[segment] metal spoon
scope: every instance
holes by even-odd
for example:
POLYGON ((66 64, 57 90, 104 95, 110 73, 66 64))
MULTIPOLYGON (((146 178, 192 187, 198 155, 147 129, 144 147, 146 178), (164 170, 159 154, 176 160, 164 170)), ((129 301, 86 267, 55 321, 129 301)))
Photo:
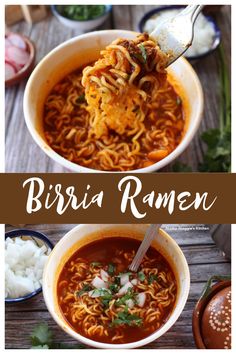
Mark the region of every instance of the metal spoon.
POLYGON ((194 30, 194 24, 196 19, 204 5, 189 5, 182 11, 178 15, 171 19, 165 21, 157 26, 153 32, 149 35, 155 40, 156 40, 161 50, 167 55, 169 59, 167 65, 168 66, 180 57, 191 45, 193 40, 194 30))
POLYGON ((146 233, 142 242, 132 262, 129 267, 129 270, 136 273, 143 259, 155 236, 158 235, 159 231, 160 228, 162 224, 153 224, 151 225, 150 225, 146 232, 146 233))

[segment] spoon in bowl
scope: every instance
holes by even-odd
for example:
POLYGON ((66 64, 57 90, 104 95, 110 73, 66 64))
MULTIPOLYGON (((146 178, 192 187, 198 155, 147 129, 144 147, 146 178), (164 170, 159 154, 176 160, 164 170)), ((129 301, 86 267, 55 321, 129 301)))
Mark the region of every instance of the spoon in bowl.
POLYGON ((167 20, 159 24, 150 35, 158 44, 162 52, 166 54, 168 58, 167 67, 184 54, 187 49, 191 46, 193 40, 194 30, 194 26, 196 19, 203 7, 203 5, 189 5, 175 17, 167 20))
POLYGON ((146 232, 143 240, 140 246, 139 247, 137 252, 132 262, 129 267, 129 270, 136 273, 143 259, 155 236, 158 235, 159 231, 160 228, 162 224, 153 224, 151 225, 150 225, 146 232))

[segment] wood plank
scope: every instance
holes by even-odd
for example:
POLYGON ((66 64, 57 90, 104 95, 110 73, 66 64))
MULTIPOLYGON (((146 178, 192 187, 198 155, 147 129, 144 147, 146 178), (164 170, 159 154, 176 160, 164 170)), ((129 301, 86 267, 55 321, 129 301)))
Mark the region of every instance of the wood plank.
MULTIPOLYGON (((37 324, 33 321, 27 320, 27 322, 15 321, 15 326, 13 322, 5 322, 9 328, 9 334, 12 342, 6 342, 5 349, 30 349, 30 335, 34 327, 41 321, 45 321, 53 332, 53 337, 56 343, 76 344, 77 342, 60 329, 51 318, 43 318, 39 317, 37 324), (16 331, 16 324, 17 328, 21 328, 21 338, 17 338, 15 335, 16 331)), ((142 348, 145 349, 155 349, 157 348, 164 349, 179 348, 177 349, 191 348, 195 348, 192 332, 191 326, 183 325, 185 324, 179 325, 177 322, 168 332, 157 340, 142 348)))
MULTIPOLYGON (((11 317, 5 322, 8 328, 8 334, 12 339, 10 346, 6 342, 7 348, 27 348, 31 345, 29 339, 34 327, 41 323, 47 323, 52 330, 54 335, 54 339, 56 342, 69 343, 76 343, 76 341, 63 332, 55 323, 50 316, 48 312, 22 312, 21 315, 16 317, 14 313, 11 313, 11 317), (21 333, 20 340, 16 335, 13 339, 13 333, 15 332, 15 328, 16 324, 19 329, 21 333)), ((185 305, 186 306, 179 319, 166 335, 162 336, 158 341, 159 342, 154 342, 144 348, 160 347, 164 348, 174 344, 177 337, 184 334, 191 339, 192 337, 191 324, 187 324, 186 321, 190 317, 191 319, 194 304, 190 303, 185 305)), ((181 341, 185 348, 187 343, 181 341)), ((182 338, 184 339, 184 335, 182 338)), ((192 340, 191 343, 192 346, 192 340)))
MULTIPOLYGON (((191 245, 198 244, 196 245, 205 244, 205 245, 214 244, 209 231, 209 226, 201 224, 197 225, 191 224, 177 224, 165 225, 164 223, 163 228, 169 235, 173 237, 180 246, 191 245)), ((75 224, 62 224, 54 225, 56 224, 47 225, 41 224, 43 225, 25 225, 25 228, 34 229, 44 233, 52 238, 53 241, 57 242, 59 238, 63 236, 74 227, 77 225, 75 224)), ((16 228, 16 226, 10 226, 8 225, 6 231, 16 228)))

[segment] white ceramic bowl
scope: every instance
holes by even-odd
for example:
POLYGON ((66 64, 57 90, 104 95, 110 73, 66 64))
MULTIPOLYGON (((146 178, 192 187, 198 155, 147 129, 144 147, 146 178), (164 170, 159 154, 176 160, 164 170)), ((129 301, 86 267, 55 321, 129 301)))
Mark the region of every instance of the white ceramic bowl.
POLYGON ((56 294, 56 286, 59 274, 64 264, 77 249, 90 242, 103 237, 110 237, 120 235, 127 237, 131 237, 142 240, 148 225, 141 224, 117 225, 101 225, 80 225, 74 228, 63 237, 54 248, 51 253, 44 269, 43 282, 43 292, 46 305, 51 315, 60 327, 71 336, 77 340, 89 346, 107 349, 109 348, 114 349, 135 348, 143 346, 157 339, 169 330, 179 317, 184 307, 187 300, 190 286, 190 277, 188 264, 183 253, 175 241, 165 232, 161 230, 161 235, 155 239, 153 245, 169 262, 175 274, 178 286, 178 292, 175 306, 167 321, 160 329, 143 339, 135 342, 124 344, 110 344, 97 342, 87 338, 75 332, 68 324, 64 318, 58 306, 56 294))
POLYGON ((80 20, 82 21, 76 20, 72 20, 61 15, 57 10, 56 5, 51 5, 51 9, 54 15, 61 23, 67 27, 78 30, 82 33, 85 32, 90 31, 102 25, 108 17, 112 7, 111 5, 105 5, 105 11, 103 15, 97 17, 90 20, 80 20))
MULTIPOLYGON (((74 172, 103 172, 81 166, 67 160, 51 149, 44 136, 42 126, 42 120, 43 106, 46 98, 54 85, 69 73, 83 65, 96 60, 99 56, 99 52, 115 39, 119 37, 128 38, 133 38, 137 33, 129 31, 117 30, 105 30, 88 33, 71 39, 58 46, 42 59, 31 75, 26 87, 24 97, 24 113, 27 126, 34 140, 47 155, 66 168, 74 172)), ((182 153, 193 139, 202 118, 203 106, 203 94, 200 82, 194 70, 185 58, 181 58, 169 67, 170 74, 175 77, 177 84, 175 86, 176 91, 180 90, 185 110, 187 111, 188 121, 185 134, 182 140, 175 150, 165 158, 158 162, 150 166, 140 169, 132 170, 132 172, 153 172, 169 164, 182 153), (180 89, 178 82, 182 85, 180 89)))

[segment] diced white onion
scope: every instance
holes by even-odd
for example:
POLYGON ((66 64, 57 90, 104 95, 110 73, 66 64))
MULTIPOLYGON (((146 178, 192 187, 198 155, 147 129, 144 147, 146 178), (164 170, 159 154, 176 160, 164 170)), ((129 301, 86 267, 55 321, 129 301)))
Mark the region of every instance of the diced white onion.
MULTIPOLYGON (((207 52, 211 48, 214 41, 215 35, 215 31, 214 24, 201 13, 200 13, 195 23, 194 30, 194 38, 192 44, 188 50, 186 51, 184 55, 191 56, 195 56, 207 52)), ((150 33, 155 29, 157 25, 160 25, 164 22, 171 19, 179 14, 182 9, 178 9, 174 10, 173 9, 169 10, 165 10, 161 11, 147 20, 144 26, 144 31, 150 33)))
POLYGON ((109 294, 111 294, 111 293, 108 289, 104 288, 100 288, 102 289, 95 289, 88 292, 88 294, 91 298, 95 298, 109 294))
POLYGON ((100 297, 100 296, 99 292, 97 292, 93 290, 92 290, 88 292, 88 294, 91 298, 95 298, 100 297))
POLYGON ((132 288, 134 286, 130 283, 132 282, 129 282, 127 283, 121 287, 118 293, 118 296, 122 296, 126 294, 128 290, 132 288))
POLYGON ((129 273, 125 273, 121 275, 120 278, 120 282, 121 286, 122 286, 129 282, 129 273))
POLYGON ((41 287, 42 281, 42 277, 44 266, 50 252, 44 244, 41 248, 31 239, 24 240, 19 237, 14 238, 7 238, 5 241, 5 296, 9 298, 15 298, 23 296, 28 294, 36 290, 41 287))
POLYGON ((137 279, 133 279, 132 281, 131 279, 131 283, 134 285, 137 285, 138 284, 138 280, 137 279))
POLYGON ((99 289, 103 288, 107 288, 108 286, 109 285, 105 283, 102 279, 97 276, 92 280, 92 284, 95 288, 99 289))
POLYGON ((106 280, 107 282, 109 278, 109 274, 107 272, 102 269, 101 270, 100 272, 102 280, 106 282, 106 280))
POLYGON ((140 293, 136 296, 136 300, 139 307, 143 307, 145 303, 146 299, 146 295, 143 291, 142 293, 140 293))
POLYGON ((135 305, 133 300, 131 299, 127 299, 129 300, 125 300, 127 301, 125 302, 129 309, 132 309, 134 306, 135 305))

